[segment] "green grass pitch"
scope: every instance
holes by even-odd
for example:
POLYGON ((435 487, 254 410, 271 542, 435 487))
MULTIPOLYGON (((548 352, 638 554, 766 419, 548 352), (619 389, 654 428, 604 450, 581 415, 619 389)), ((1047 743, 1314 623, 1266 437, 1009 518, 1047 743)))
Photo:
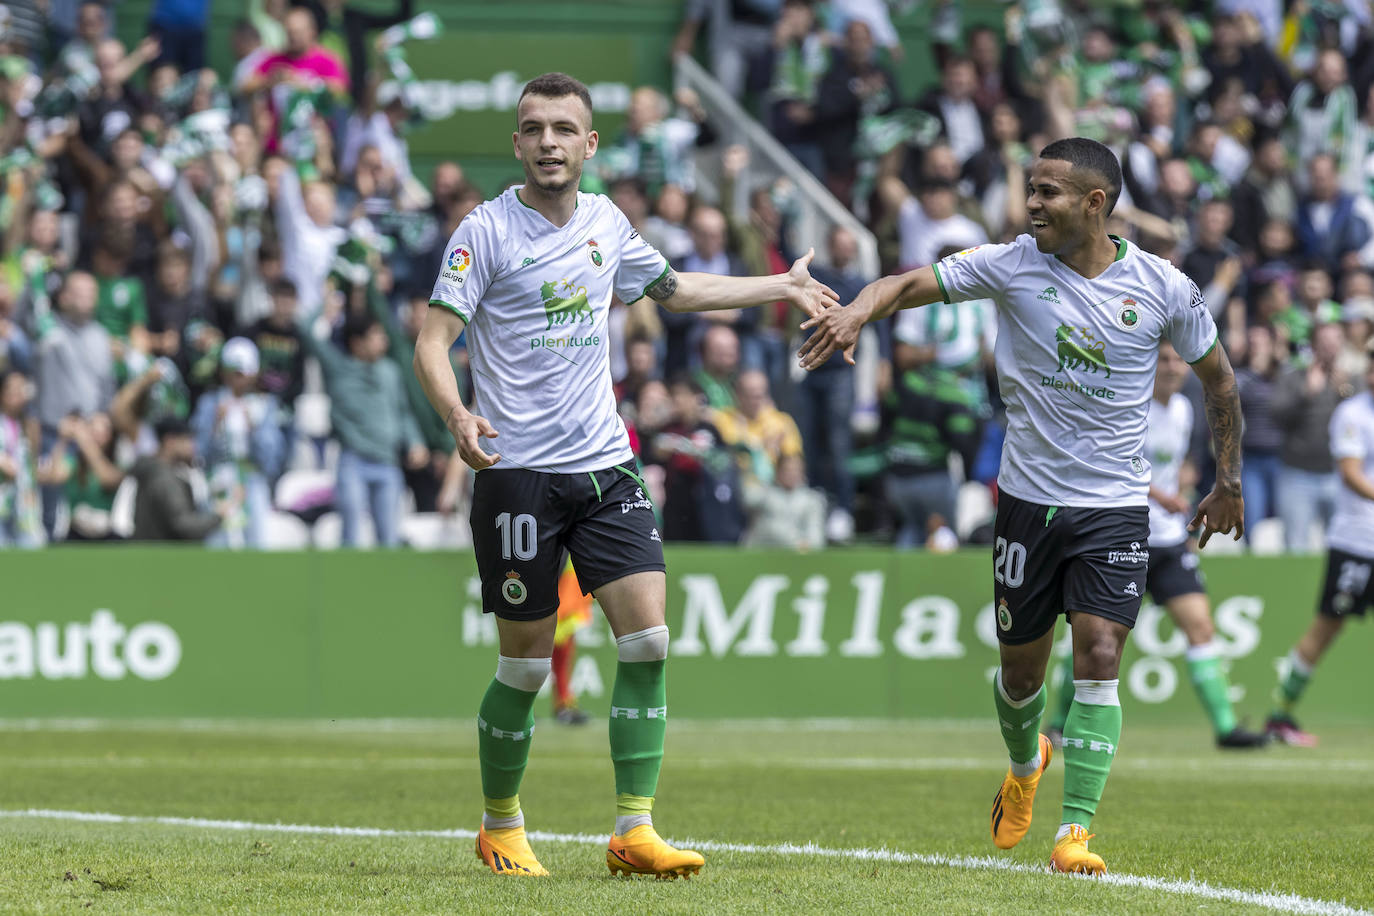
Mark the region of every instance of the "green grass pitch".
POLYGON ((1347 913, 1374 908, 1374 812, 1368 791, 1374 771, 1374 731, 1350 726, 1323 730, 1320 747, 1235 754, 1214 750, 1202 725, 1179 729, 1131 727, 1128 711, 1120 752, 1093 829, 1111 874, 1106 882, 1044 872, 1058 820, 1063 767, 1057 757, 1042 783, 1030 835, 1009 854, 994 849, 988 836, 988 808, 1006 765, 993 721, 672 722, 655 820, 666 838, 704 841, 707 867, 692 881, 613 880, 604 865, 604 837, 611 824, 613 783, 603 723, 576 729, 541 720, 522 794, 529 829, 552 835, 533 843, 552 879, 498 879, 479 864, 469 837, 480 815, 474 728, 469 722, 148 723, 10 724, 0 728, 0 912, 293 913, 869 913, 1347 913), (285 829, 279 825, 383 829, 382 833, 285 829), (71 812, 116 814, 121 820, 78 820, 71 812))

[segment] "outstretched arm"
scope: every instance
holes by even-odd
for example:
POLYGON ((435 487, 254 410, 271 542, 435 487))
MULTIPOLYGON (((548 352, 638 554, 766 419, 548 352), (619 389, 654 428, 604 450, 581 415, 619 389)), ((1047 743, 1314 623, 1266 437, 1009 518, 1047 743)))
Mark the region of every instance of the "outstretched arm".
POLYGON ((847 360, 853 364, 852 349, 864 324, 890 316, 899 309, 920 306, 943 300, 941 285, 933 267, 927 266, 899 275, 880 278, 864 287, 852 303, 843 308, 831 308, 803 323, 802 329, 815 327, 816 331, 803 345, 799 351, 802 366, 809 370, 821 365, 836 351, 844 351, 847 360))
POLYGON ((810 276, 808 268, 814 254, 813 249, 794 263, 788 273, 759 277, 735 277, 704 273, 678 273, 670 269, 645 292, 648 297, 659 302, 670 312, 694 312, 742 308, 783 300, 791 303, 812 316, 819 315, 830 306, 838 303, 838 294, 810 276))
POLYGON ((1243 502, 1241 486, 1241 449, 1242 415, 1235 375, 1219 341, 1204 358, 1193 364, 1193 370, 1203 384, 1206 417, 1212 434, 1217 467, 1216 482, 1212 491, 1202 499, 1189 526, 1190 531, 1202 530, 1199 546, 1203 548, 1213 533, 1233 533, 1237 541, 1244 535, 1243 502))

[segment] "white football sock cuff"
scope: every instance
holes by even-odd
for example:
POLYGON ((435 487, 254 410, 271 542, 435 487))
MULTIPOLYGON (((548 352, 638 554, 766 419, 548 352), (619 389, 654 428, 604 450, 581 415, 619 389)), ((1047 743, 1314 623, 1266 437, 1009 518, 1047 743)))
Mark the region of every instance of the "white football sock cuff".
POLYGON ((1201 645, 1189 646, 1186 651, 1185 656, 1188 661, 1201 661, 1218 657, 1219 652, 1215 641, 1211 641, 1201 645))
POLYGON ((534 658, 515 658, 498 655, 498 664, 495 676, 497 681, 514 689, 529 692, 536 692, 541 688, 551 671, 552 661, 550 657, 534 658))
POLYGON ((669 633, 667 625, 661 625, 630 633, 617 638, 618 659, 623 662, 645 662, 665 660, 668 655, 669 633))
POLYGON ((1102 680, 1075 679, 1073 683, 1075 688, 1074 702, 1090 705, 1107 706, 1119 706, 1118 689, 1120 679, 1102 680))

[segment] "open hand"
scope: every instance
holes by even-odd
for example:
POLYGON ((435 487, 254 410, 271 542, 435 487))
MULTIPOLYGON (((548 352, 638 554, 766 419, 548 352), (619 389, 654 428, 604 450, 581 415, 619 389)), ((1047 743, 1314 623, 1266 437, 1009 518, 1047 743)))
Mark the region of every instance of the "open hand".
POLYGON ((801 325, 802 330, 815 328, 815 332, 803 343, 798 354, 802 367, 810 371, 825 363, 835 351, 842 351, 845 359, 850 365, 854 365, 854 350, 865 319, 859 309, 841 307, 837 302, 820 314, 812 317, 801 325))
POLYGON ((1229 492, 1217 486, 1200 502, 1195 515, 1188 527, 1190 532, 1202 531, 1199 541, 1199 548, 1204 547, 1213 533, 1229 534, 1234 531, 1233 540, 1239 540, 1244 536, 1243 498, 1238 488, 1233 492, 1229 492))
POLYGON ((791 265, 788 275, 793 287, 788 298, 790 302, 814 318, 829 308, 838 304, 839 297, 835 291, 812 277, 809 272, 809 266, 814 257, 814 247, 791 265))

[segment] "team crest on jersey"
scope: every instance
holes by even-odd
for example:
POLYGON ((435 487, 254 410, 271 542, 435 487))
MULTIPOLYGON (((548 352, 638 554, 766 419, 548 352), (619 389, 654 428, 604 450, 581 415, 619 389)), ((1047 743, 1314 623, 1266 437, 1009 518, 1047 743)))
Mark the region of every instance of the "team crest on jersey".
POLYGON ((450 251, 446 259, 442 275, 443 279, 450 281, 461 286, 465 281, 465 273, 471 265, 472 257, 471 248, 465 244, 459 244, 450 251))
POLYGON ((1117 314, 1117 325, 1125 330, 1132 330, 1140 324, 1140 317, 1136 301, 1129 297, 1122 300, 1121 306, 1117 314))
POLYGON ((588 250, 589 258, 595 268, 599 270, 603 268, 605 263, 604 257, 595 239, 589 239, 586 243, 588 250))
POLYGON ((501 594, 504 600, 509 604, 517 606, 523 604, 528 596, 527 588, 522 582, 518 573, 514 571, 509 571, 501 587, 501 594))

